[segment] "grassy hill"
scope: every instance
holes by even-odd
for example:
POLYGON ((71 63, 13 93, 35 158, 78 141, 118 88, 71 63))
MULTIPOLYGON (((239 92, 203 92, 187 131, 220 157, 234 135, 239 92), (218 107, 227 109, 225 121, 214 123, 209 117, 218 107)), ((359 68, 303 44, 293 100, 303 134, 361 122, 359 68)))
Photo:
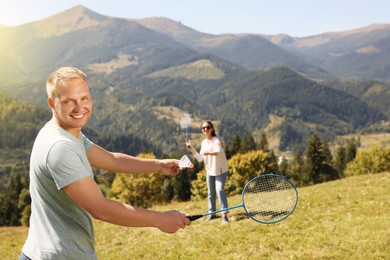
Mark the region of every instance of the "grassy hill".
MULTIPOLYGON (((172 235, 165 234, 156 229, 148 228, 126 228, 96 221, 96 248, 99 259, 286 259, 386 259, 390 254, 390 250, 388 246, 390 242, 390 214, 389 210, 390 200, 390 172, 380 174, 356 176, 336 181, 299 189, 299 202, 296 211, 287 219, 275 225, 262 225, 248 219, 240 208, 231 211, 231 222, 227 225, 222 225, 220 219, 205 223, 202 219, 193 222, 191 226, 172 235)), ((22 227, 2 227, 0 231, 0 259, 16 259, 19 254, 28 230, 22 227)), ((159 210, 175 209, 192 214, 201 213, 207 209, 207 201, 197 201, 195 202, 175 203, 164 206, 155 207, 159 210)), ((241 196, 229 197, 230 206, 241 204, 241 196)))

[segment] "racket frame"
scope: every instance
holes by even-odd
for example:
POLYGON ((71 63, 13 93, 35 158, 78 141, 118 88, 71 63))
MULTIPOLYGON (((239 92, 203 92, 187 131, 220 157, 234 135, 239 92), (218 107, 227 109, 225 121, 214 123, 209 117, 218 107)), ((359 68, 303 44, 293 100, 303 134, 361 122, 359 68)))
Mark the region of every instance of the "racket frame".
POLYGON ((182 129, 185 128, 186 134, 186 140, 188 140, 188 126, 190 126, 192 121, 192 118, 190 114, 183 114, 181 118, 180 117, 180 121, 179 123, 182 129), (183 122, 184 120, 184 124, 183 122))
POLYGON ((246 215, 247 215, 253 220, 259 223, 266 224, 274 224, 279 222, 285 219, 292 214, 296 207, 298 203, 298 192, 295 186, 290 180, 285 177, 281 175, 264 173, 253 178, 249 181, 246 184, 242 192, 241 196, 242 204, 231 207, 203 214, 191 215, 187 217, 192 221, 200 218, 203 217, 216 214, 216 213, 229 211, 229 210, 238 208, 243 207, 245 211, 246 215), (281 178, 282 178, 289 183, 294 190, 296 197, 295 203, 291 210, 284 217, 271 222, 267 221, 261 221, 251 216, 249 212, 247 210, 245 206, 245 191, 252 182, 259 178, 263 178, 267 176, 275 176, 281 178))

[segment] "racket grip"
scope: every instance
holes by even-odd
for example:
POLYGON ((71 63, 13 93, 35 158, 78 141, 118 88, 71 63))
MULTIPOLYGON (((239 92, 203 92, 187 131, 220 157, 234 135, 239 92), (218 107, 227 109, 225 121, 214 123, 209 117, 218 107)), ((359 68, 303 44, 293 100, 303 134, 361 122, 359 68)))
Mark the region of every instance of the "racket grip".
POLYGON ((198 219, 204 216, 202 215, 191 215, 186 217, 191 221, 197 220, 198 219))

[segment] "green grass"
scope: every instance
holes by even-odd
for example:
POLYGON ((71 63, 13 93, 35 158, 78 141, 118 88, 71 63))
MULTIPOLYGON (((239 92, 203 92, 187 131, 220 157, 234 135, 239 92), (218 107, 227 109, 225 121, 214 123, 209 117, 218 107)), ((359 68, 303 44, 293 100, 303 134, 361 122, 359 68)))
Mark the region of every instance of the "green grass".
POLYGON ((369 134, 359 135, 357 134, 341 136, 340 135, 339 140, 351 139, 354 138, 355 140, 359 140, 360 146, 359 150, 360 149, 367 149, 372 147, 373 146, 381 146, 385 147, 390 145, 390 133, 373 133, 369 134))
MULTIPOLYGON (((366 259, 389 259, 390 249, 390 172, 380 174, 355 176, 336 181, 299 189, 299 202, 296 211, 287 219, 277 224, 271 225, 262 225, 248 219, 243 213, 242 207, 231 211, 231 222, 227 225, 222 225, 220 218, 207 223, 201 219, 193 222, 191 226, 172 235, 163 233, 156 229, 148 228, 127 228, 96 221, 95 224, 96 248, 99 259, 366 259)), ((0 259, 17 259, 27 232, 27 228, 0 228, 0 259)), ((155 207, 159 210, 177 209, 191 214, 202 213, 206 208, 206 200, 196 202, 174 203, 170 205, 155 207)), ((230 206, 240 204, 240 196, 229 197, 230 206)))

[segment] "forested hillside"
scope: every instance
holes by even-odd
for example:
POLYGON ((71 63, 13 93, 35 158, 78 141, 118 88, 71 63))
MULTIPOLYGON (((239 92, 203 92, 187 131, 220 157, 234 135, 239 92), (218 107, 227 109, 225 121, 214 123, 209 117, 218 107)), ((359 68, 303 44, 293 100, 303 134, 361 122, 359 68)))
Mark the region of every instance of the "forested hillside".
POLYGON ((372 107, 377 109, 383 113, 387 118, 390 118, 390 83, 381 82, 376 80, 335 80, 328 83, 328 85, 345 92, 350 94, 362 100, 368 104, 372 107))
MULTIPOLYGON (((378 104, 377 99, 362 99, 352 88, 358 84, 350 84, 348 89, 338 88, 333 81, 319 81, 295 72, 291 61, 311 67, 300 59, 259 36, 215 37, 203 34, 182 26, 174 27, 177 32, 185 32, 179 37, 172 37, 173 32, 159 31, 162 27, 157 28, 137 21, 102 16, 80 5, 64 12, 40 21, 19 26, 0 28, 3 43, 0 47, 2 58, 8 61, 7 66, 0 66, 0 74, 3 79, 0 83, 0 89, 19 100, 45 107, 46 99, 44 84, 48 75, 59 66, 77 66, 88 74, 95 107, 89 126, 100 134, 115 139, 130 138, 129 143, 141 143, 158 154, 176 151, 182 145, 176 116, 161 116, 159 106, 168 107, 189 113, 200 119, 211 119, 219 122, 219 133, 228 143, 236 133, 251 133, 257 141, 261 132, 266 131, 278 138, 278 149, 285 150, 302 145, 313 131, 330 140, 338 134, 350 133, 387 119, 389 108, 386 102, 378 104), (232 63, 240 57, 245 59, 254 58, 253 62, 266 62, 263 67, 268 68, 285 65, 267 70, 250 70, 245 68, 251 61, 232 63), (191 35, 195 35, 197 43, 188 41, 191 35), (258 57, 250 53, 264 53, 258 57), (196 50, 208 51, 213 53, 201 53, 196 50), (228 61, 216 55, 226 56, 228 61)), ((377 98, 384 97, 385 89, 378 89, 377 98)), ((198 133, 198 129, 191 128, 190 133, 198 133)))
POLYGON ((38 131, 49 118, 50 111, 47 107, 46 109, 33 105, 29 104, 0 93, 0 149, 27 149, 31 148, 34 139, 38 131))

